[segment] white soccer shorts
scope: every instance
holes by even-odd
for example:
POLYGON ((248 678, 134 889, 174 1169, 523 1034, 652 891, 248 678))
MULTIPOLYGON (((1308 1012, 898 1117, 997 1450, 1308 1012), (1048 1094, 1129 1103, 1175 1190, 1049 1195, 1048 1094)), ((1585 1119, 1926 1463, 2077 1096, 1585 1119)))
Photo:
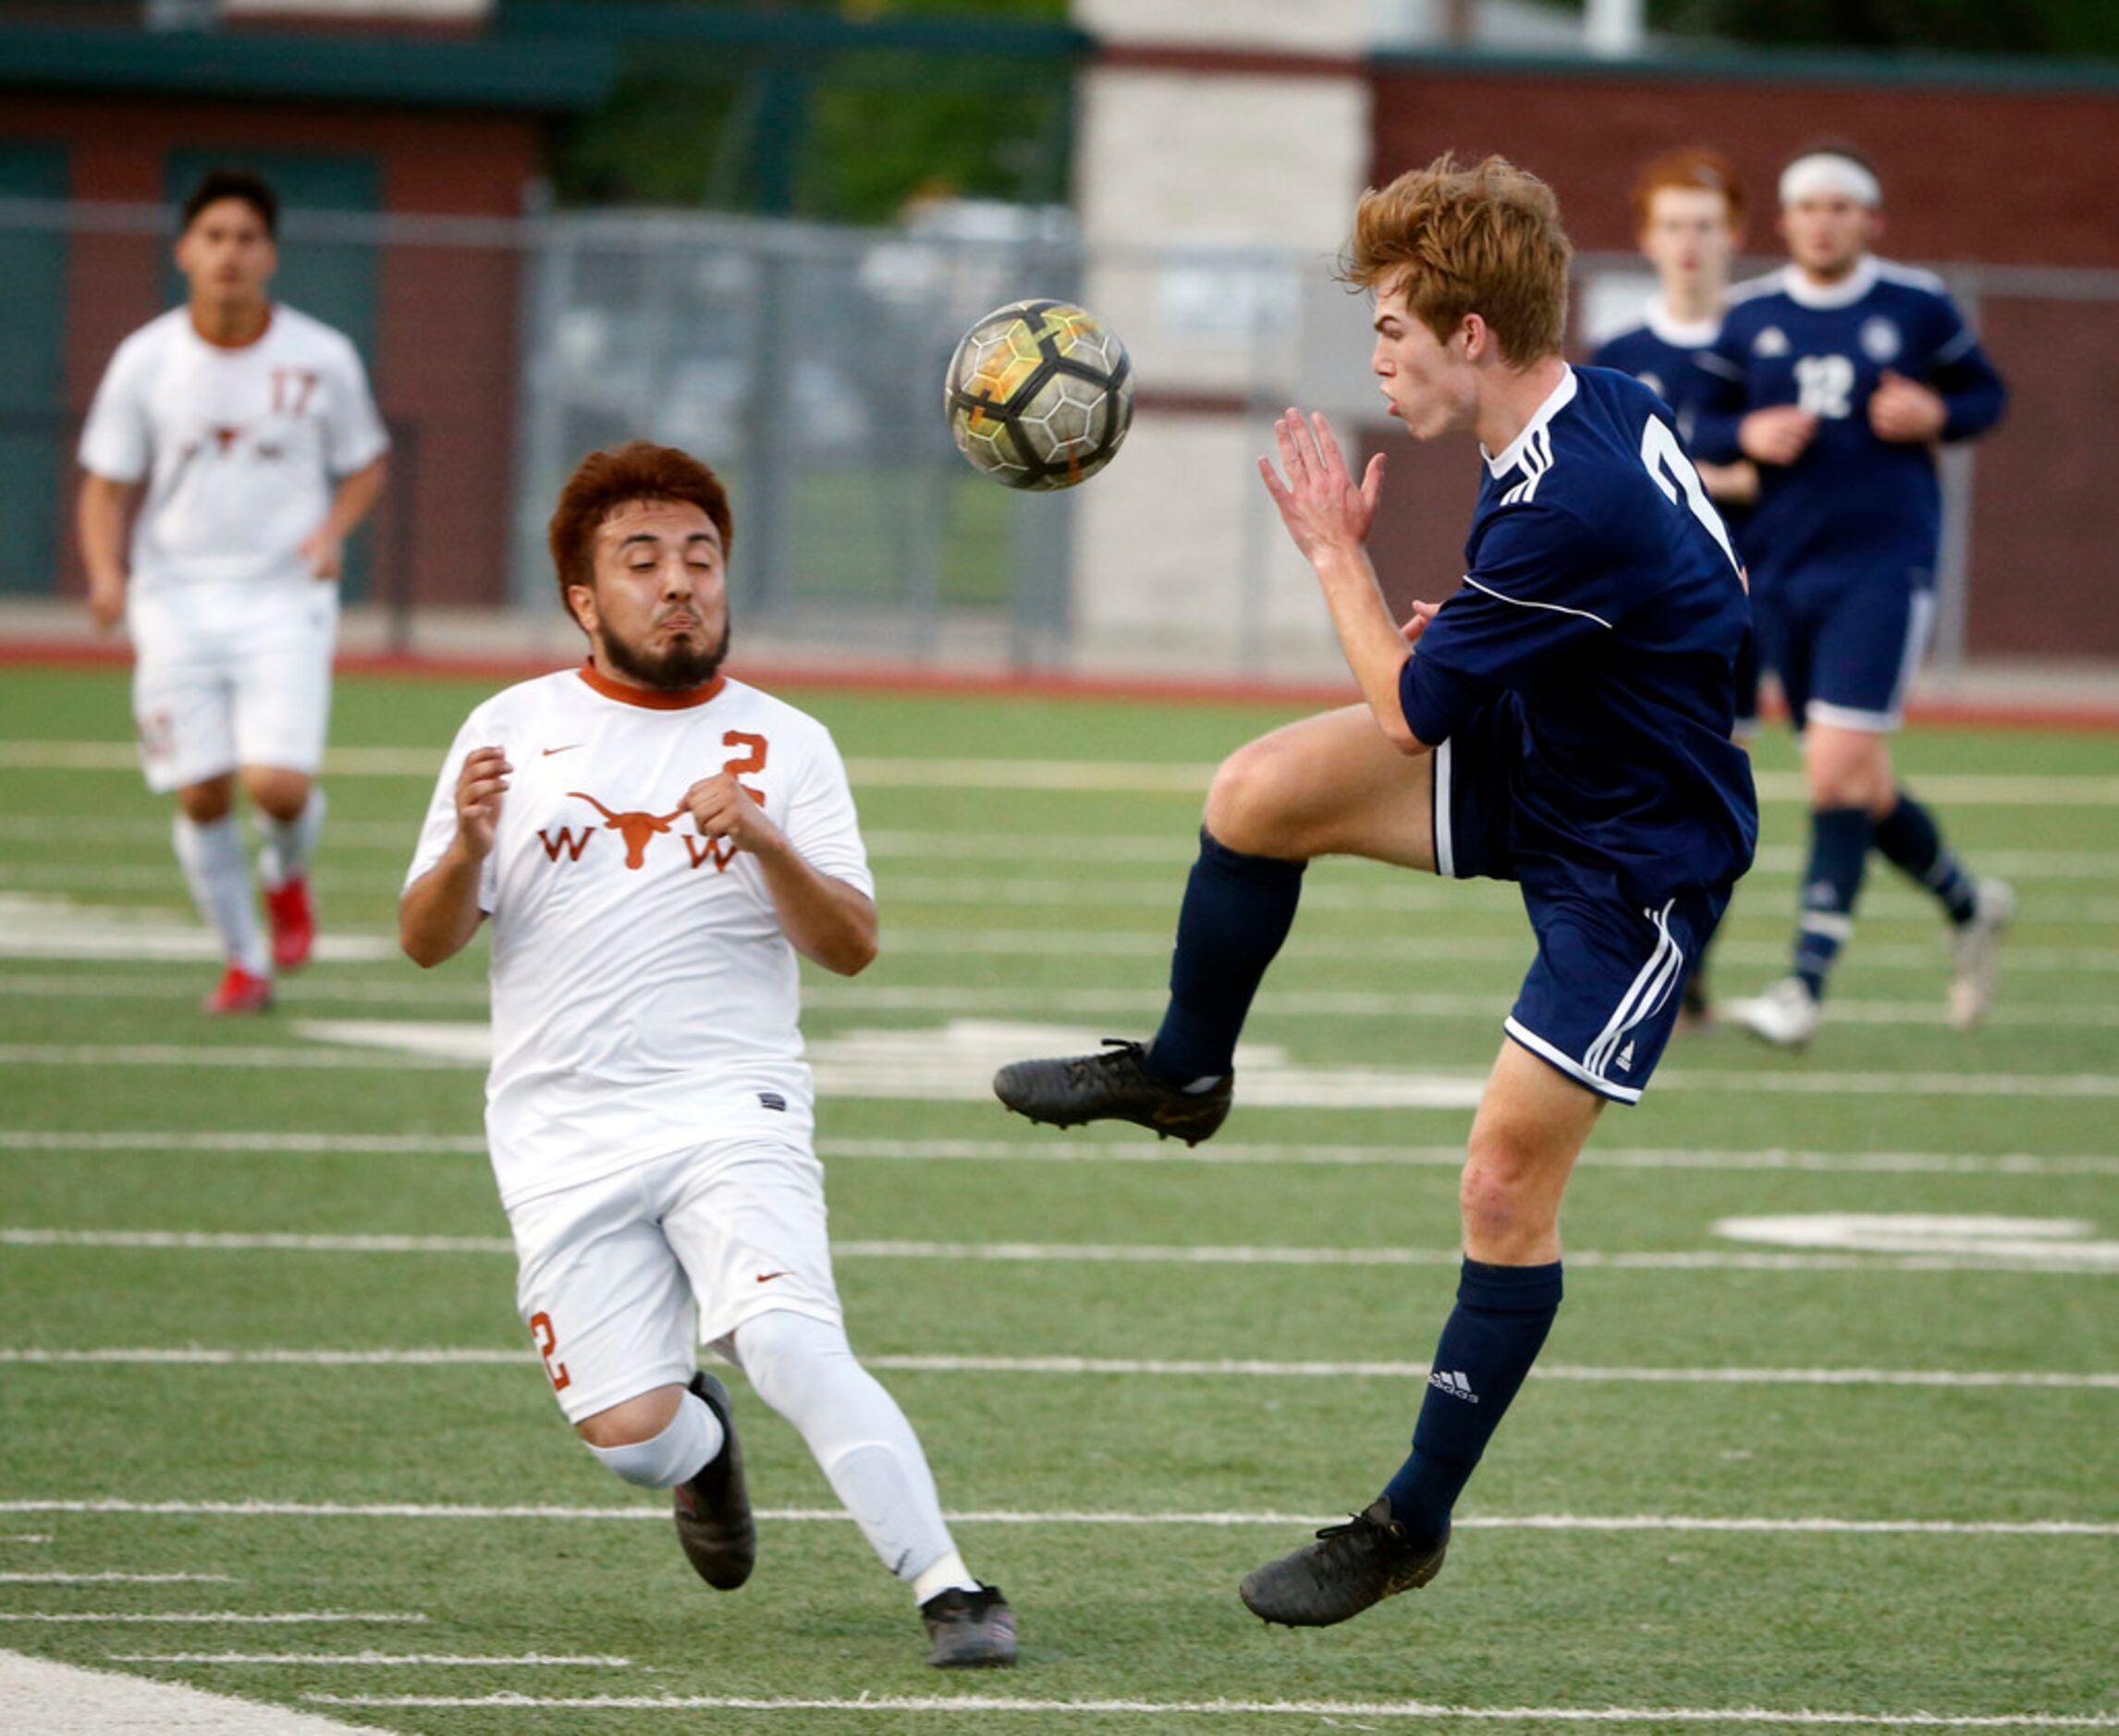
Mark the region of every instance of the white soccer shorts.
POLYGON ((156 793, 176 790, 252 764, 314 775, 323 762, 330 703, 333 653, 338 616, 338 587, 334 583, 301 580, 255 587, 233 584, 134 587, 129 599, 128 622, 135 648, 133 702, 145 780, 156 793))
POLYGON ((565 1416, 574 1424, 657 1387, 688 1383, 697 1364, 697 1344, 716 1342, 760 1314, 781 1309, 839 1324, 843 1316, 831 1269, 822 1165, 805 1146, 751 1138, 707 1143, 581 1185, 521 1202, 508 1211, 519 1257, 518 1305, 565 1416))

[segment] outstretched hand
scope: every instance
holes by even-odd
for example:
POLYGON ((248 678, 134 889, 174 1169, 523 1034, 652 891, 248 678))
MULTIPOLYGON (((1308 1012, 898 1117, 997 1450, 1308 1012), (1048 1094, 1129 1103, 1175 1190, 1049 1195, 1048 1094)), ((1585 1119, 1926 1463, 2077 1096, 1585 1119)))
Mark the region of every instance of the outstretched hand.
POLYGON ((1315 565, 1322 552, 1359 549, 1369 533, 1378 504, 1385 462, 1381 453, 1372 458, 1358 485, 1353 481, 1324 414, 1308 416, 1291 407, 1274 424, 1285 482, 1268 457, 1257 459, 1262 478, 1296 547, 1315 565))

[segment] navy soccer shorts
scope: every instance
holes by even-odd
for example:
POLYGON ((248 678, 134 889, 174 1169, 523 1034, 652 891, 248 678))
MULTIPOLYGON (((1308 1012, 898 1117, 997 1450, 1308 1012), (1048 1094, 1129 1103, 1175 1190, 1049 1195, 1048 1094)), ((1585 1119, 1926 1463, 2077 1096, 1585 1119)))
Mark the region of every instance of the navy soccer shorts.
POLYGON ((1898 729, 1907 691, 1927 647, 1934 615, 1935 594, 1932 585, 1884 579, 1782 583, 1753 598, 1755 630, 1762 661, 1777 673, 1795 727, 1811 721, 1853 730, 1881 734, 1898 729))
POLYGON ((1538 948, 1503 1029, 1514 1042, 1603 1097, 1629 1106, 1639 1101, 1679 1017, 1684 983, 1699 960, 1728 901, 1728 889, 1687 888, 1651 907, 1628 902, 1608 872, 1572 872, 1541 859, 1519 862, 1510 827, 1509 758, 1520 752, 1514 721, 1500 706, 1489 706, 1433 753, 1437 873, 1452 877, 1505 879, 1518 883, 1538 948))

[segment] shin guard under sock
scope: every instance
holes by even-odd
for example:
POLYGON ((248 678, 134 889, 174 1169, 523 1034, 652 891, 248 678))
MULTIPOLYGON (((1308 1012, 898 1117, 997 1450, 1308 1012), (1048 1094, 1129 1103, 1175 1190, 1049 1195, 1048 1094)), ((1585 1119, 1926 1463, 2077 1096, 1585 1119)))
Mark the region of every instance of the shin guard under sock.
POLYGON ((1800 900, 1797 939, 1791 972, 1819 1000, 1840 948, 1851 935, 1873 829, 1868 812, 1860 806, 1813 811, 1811 817, 1811 853, 1800 900))
POLYGON ((1305 863, 1247 854, 1228 849, 1201 828, 1199 855, 1191 872, 1180 914, 1167 1012, 1146 1058, 1148 1071, 1176 1083, 1216 1078, 1232 1071, 1234 1050, 1255 993, 1293 923, 1305 863))
POLYGON ((1384 1489, 1393 1518, 1417 1545, 1430 1546, 1446 1534, 1452 1507, 1541 1349, 1562 1297, 1562 1263, 1532 1266, 1500 1266, 1467 1259, 1464 1260, 1457 1302, 1441 1333, 1413 1440, 1412 1454, 1384 1489))

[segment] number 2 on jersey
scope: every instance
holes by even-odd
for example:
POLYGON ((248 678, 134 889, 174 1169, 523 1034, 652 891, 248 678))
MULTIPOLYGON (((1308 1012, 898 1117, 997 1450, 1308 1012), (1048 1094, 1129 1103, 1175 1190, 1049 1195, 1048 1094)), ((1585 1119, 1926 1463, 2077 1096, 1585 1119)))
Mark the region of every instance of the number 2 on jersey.
POLYGON ((1695 467, 1670 425, 1650 415, 1644 425, 1640 454, 1645 468, 1669 500, 1676 504, 1682 495, 1695 517, 1706 528, 1742 578, 1742 565, 1735 554, 1721 519, 1707 494, 1695 467))

